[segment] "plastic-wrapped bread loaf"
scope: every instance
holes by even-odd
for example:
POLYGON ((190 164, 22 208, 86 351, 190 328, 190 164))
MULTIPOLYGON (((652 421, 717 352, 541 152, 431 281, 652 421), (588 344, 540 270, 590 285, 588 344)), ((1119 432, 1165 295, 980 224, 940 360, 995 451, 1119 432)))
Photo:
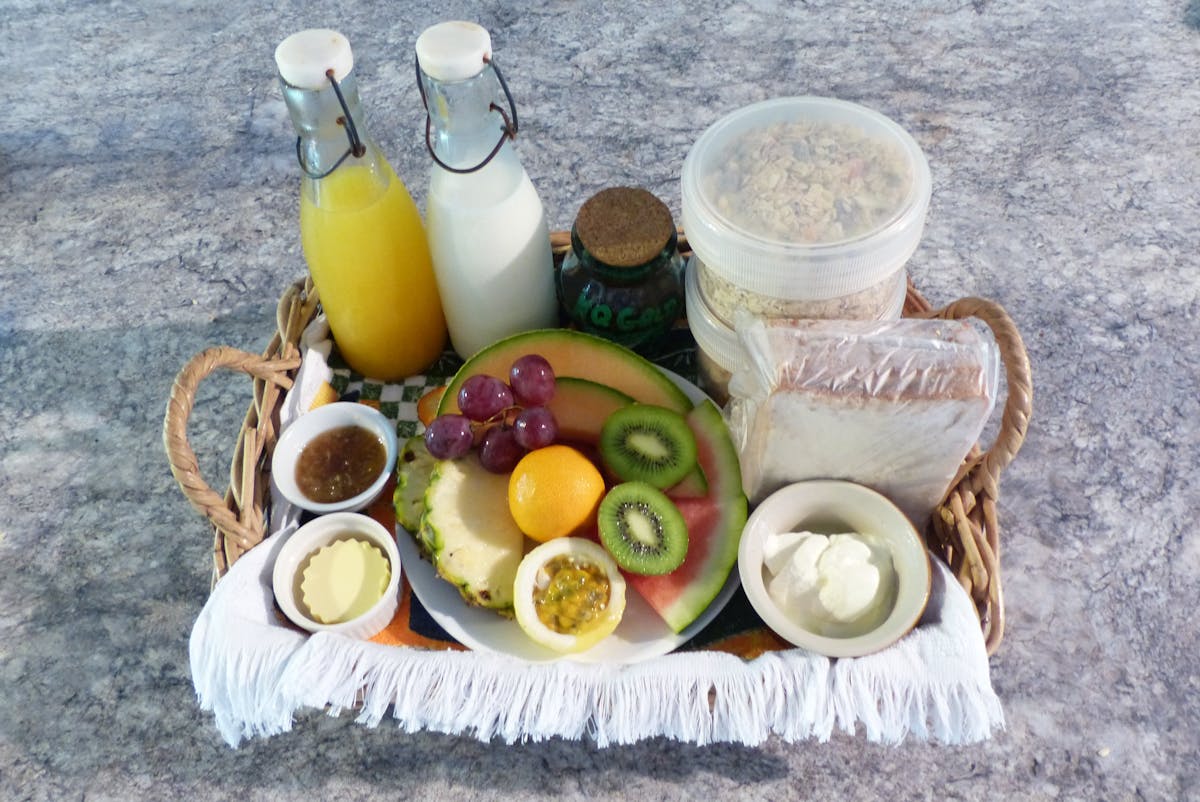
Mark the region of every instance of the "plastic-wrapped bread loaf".
POLYGON ((965 321, 911 319, 872 321, 761 319, 744 315, 737 320, 737 332, 748 358, 730 382, 729 425, 739 447, 745 490, 753 503, 791 482, 819 478, 845 479, 872 487, 893 500, 921 531, 985 425, 995 403, 1000 359, 994 342, 965 321))

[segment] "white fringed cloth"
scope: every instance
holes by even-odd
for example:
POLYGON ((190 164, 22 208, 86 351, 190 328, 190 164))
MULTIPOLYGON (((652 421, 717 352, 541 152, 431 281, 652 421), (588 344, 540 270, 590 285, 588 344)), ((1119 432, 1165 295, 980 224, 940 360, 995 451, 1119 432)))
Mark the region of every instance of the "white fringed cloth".
POLYGON ((1004 724, 1001 705, 991 686, 984 642, 970 600, 942 563, 935 559, 930 603, 918 627, 890 649, 862 658, 831 660, 800 649, 768 653, 749 661, 727 653, 695 651, 671 654, 631 665, 586 664, 564 661, 536 664, 490 653, 428 650, 384 645, 323 633, 307 636, 278 623, 273 607, 270 571, 282 536, 274 536, 239 559, 216 587, 195 623, 190 640, 191 673, 202 709, 213 712, 219 732, 232 747, 247 738, 289 731, 296 712, 303 708, 327 709, 332 716, 351 710, 359 723, 374 727, 390 715, 406 733, 425 730, 507 741, 591 738, 599 747, 661 736, 697 744, 729 742, 755 746, 773 735, 787 741, 828 740, 834 731, 863 732, 868 740, 894 744, 911 737, 959 745, 985 739, 1004 724))

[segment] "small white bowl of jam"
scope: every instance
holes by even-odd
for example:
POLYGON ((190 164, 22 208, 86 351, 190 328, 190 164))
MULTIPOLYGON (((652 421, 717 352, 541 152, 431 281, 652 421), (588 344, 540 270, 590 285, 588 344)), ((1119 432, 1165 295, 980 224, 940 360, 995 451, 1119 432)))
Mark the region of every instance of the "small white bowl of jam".
POLYGON ((379 411, 366 405, 352 402, 336 402, 319 407, 302 415, 284 431, 275 448, 272 460, 272 478, 285 499, 301 508, 317 514, 361 510, 375 500, 383 489, 395 465, 398 447, 394 425, 379 411))
POLYGON ((341 512, 317 517, 297 529, 282 546, 275 561, 272 578, 273 590, 278 606, 290 621, 310 632, 332 632, 356 639, 369 639, 390 624, 397 608, 401 561, 394 538, 385 527, 367 515, 353 512, 341 512))

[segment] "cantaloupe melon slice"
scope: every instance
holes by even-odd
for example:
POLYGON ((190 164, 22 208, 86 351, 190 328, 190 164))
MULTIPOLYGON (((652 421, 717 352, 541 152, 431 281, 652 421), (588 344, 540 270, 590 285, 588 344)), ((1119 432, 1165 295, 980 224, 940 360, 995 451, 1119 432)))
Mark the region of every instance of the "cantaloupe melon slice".
POLYGON ((665 374, 652 363, 629 349, 599 337, 568 329, 541 329, 517 334, 501 340, 483 349, 466 361, 449 384, 438 408, 439 415, 458 411, 457 402, 458 390, 467 378, 476 374, 487 374, 507 381, 510 368, 517 359, 527 354, 539 354, 550 363, 557 377, 570 377, 589 380, 620 392, 639 402, 655 404, 677 410, 686 415, 693 406, 685 393, 665 374))
POLYGON ((556 379, 555 396, 546 405, 554 416, 558 429, 558 439, 597 444, 605 420, 616 410, 635 403, 632 397, 619 391, 592 381, 567 376, 556 379))

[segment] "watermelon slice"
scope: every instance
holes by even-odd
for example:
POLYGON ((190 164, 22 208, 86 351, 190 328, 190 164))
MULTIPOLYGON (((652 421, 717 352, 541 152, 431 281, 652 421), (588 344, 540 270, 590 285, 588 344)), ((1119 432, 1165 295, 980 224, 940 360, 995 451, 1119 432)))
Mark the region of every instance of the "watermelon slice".
POLYGON ((625 572, 628 586, 641 595, 675 632, 681 632, 700 616, 718 594, 736 564, 740 538, 747 519, 747 500, 743 490, 737 453, 719 410, 712 402, 706 400, 697 405, 686 418, 696 437, 698 460, 708 484, 708 496, 696 498, 673 498, 687 525, 689 538, 688 553, 682 565, 671 573, 659 576, 637 575, 625 572))

